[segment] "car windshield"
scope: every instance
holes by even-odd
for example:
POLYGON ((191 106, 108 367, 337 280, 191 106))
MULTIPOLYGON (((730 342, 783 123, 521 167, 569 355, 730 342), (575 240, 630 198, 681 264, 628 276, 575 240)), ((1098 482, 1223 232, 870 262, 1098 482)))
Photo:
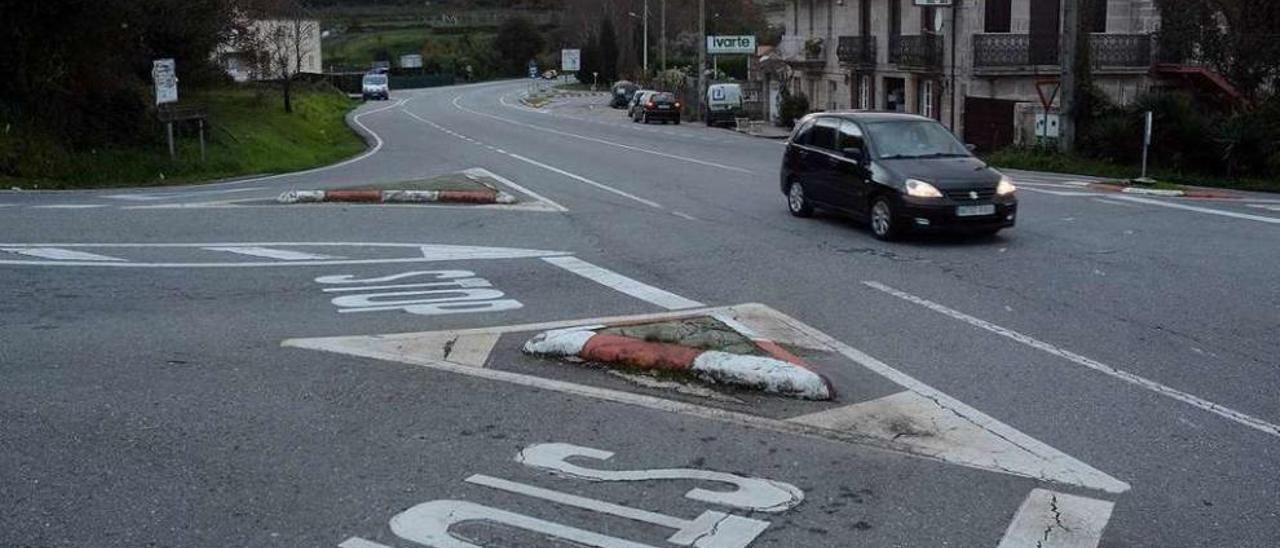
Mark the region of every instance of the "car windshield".
POLYGON ((652 98, 653 102, 664 103, 671 103, 675 101, 675 96, 671 93, 664 92, 655 94, 652 98))
POLYGON ((933 121, 917 120, 873 122, 866 125, 879 157, 883 159, 945 157, 961 157, 970 155, 967 149, 947 130, 941 125, 933 121))
POLYGON ((384 75, 366 75, 363 80, 364 85, 383 85, 387 83, 387 77, 384 75))

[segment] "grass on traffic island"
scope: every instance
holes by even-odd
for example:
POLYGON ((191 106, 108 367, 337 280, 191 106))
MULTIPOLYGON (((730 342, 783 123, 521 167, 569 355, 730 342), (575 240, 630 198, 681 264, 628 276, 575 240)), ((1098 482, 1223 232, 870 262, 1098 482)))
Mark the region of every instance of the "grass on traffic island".
POLYGON ((291 190, 282 194, 276 201, 283 203, 348 202, 358 203, 371 202, 426 203, 435 202, 483 204, 512 204, 517 202, 516 197, 499 189, 497 181, 483 174, 471 172, 461 172, 442 175, 425 179, 360 185, 320 190, 291 190))
POLYGON ((524 353, 613 368, 644 372, 656 376, 699 381, 714 385, 726 385, 794 398, 813 400, 831 400, 834 392, 828 380, 805 367, 804 361, 771 341, 753 340, 712 317, 693 317, 669 321, 608 326, 601 325, 548 331, 535 336, 523 346, 524 353))

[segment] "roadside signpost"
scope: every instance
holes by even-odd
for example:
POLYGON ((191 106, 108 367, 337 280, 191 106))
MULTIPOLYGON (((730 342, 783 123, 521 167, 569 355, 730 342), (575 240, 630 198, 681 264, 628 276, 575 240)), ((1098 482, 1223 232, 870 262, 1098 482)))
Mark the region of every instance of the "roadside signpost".
POLYGON ((706 43, 707 53, 712 56, 713 64, 713 75, 718 76, 718 56, 740 54, 750 55, 756 53, 756 37, 752 35, 720 36, 706 36, 706 43))
POLYGON ((171 58, 154 60, 152 74, 155 90, 156 102, 157 106, 178 101, 178 92, 175 61, 171 58))
POLYGON ((1153 112, 1147 111, 1144 116, 1144 134, 1143 143, 1142 166, 1141 176, 1137 181, 1143 183, 1155 183, 1152 179, 1148 178, 1147 172, 1148 166, 1148 159, 1149 149, 1151 145, 1153 133, 1153 112))
POLYGON ((581 49, 562 49, 561 54, 561 73, 566 75, 567 81, 567 74, 571 72, 575 74, 580 70, 581 53, 581 49))
MULTIPOLYGON (((171 58, 154 60, 152 73, 157 108, 166 104, 178 102, 178 93, 175 61, 171 58)), ((171 119, 166 125, 167 140, 169 153, 171 160, 176 156, 174 141, 173 124, 171 119)))

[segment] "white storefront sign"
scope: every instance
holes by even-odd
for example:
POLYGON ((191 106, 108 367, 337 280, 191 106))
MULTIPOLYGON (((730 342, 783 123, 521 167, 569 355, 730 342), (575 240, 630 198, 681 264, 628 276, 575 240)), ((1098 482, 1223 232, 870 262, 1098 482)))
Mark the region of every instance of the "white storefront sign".
POLYGON ((707 36, 707 53, 712 55, 735 54, 754 54, 756 51, 756 37, 752 35, 741 35, 739 36, 707 36))

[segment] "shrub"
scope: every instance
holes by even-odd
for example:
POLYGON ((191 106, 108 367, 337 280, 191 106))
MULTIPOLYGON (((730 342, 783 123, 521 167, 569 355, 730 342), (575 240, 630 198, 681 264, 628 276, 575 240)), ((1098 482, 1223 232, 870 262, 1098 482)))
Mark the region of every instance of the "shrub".
POLYGON ((781 93, 779 112, 780 121, 783 126, 790 127, 794 126, 796 120, 802 117, 810 111, 810 106, 808 98, 802 93, 792 94, 785 86, 781 93))

